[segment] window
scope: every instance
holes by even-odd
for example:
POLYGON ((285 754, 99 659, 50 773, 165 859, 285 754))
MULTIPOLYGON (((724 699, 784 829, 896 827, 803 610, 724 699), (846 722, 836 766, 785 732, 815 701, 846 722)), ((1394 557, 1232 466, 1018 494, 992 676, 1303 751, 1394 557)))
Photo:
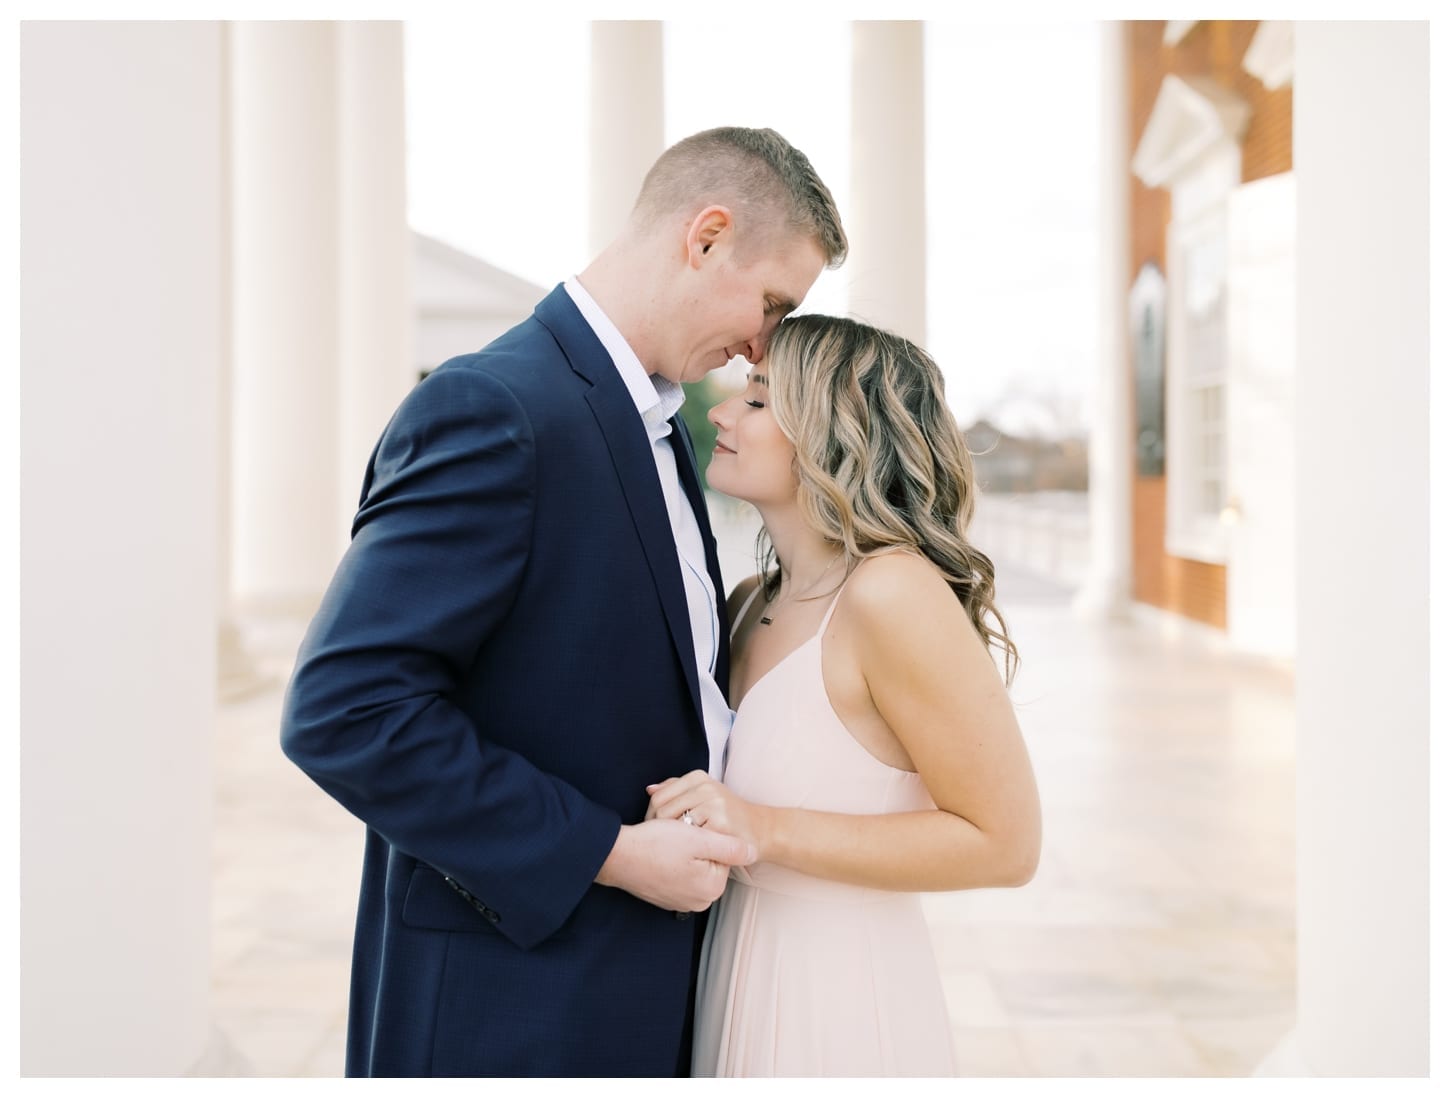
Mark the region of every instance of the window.
POLYGON ((1227 433, 1227 303, 1228 201, 1241 179, 1240 140, 1248 123, 1249 107, 1238 95, 1207 77, 1182 77, 1166 75, 1132 162, 1133 171, 1148 187, 1171 187, 1173 219, 1168 230, 1165 276, 1168 286, 1165 461, 1167 503, 1165 547, 1170 554, 1216 563, 1226 561, 1227 535, 1221 517, 1225 502, 1229 439, 1227 433))
POLYGON ((1220 517, 1226 501, 1227 439, 1227 200, 1239 176, 1238 145, 1226 142, 1210 152, 1173 186, 1174 218, 1169 228, 1168 270, 1169 300, 1167 392, 1167 549, 1171 554, 1216 563, 1225 562, 1227 536, 1220 517))

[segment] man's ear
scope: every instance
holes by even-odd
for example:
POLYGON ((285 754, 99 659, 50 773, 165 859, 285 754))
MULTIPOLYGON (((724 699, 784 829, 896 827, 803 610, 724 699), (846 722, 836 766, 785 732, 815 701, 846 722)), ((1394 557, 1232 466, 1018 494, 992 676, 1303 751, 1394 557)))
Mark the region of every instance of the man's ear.
POLYGON ((690 224, 687 240, 687 252, 690 266, 697 269, 704 263, 707 256, 717 255, 721 248, 728 248, 733 238, 734 220, 730 208, 720 205, 712 205, 701 210, 690 224))

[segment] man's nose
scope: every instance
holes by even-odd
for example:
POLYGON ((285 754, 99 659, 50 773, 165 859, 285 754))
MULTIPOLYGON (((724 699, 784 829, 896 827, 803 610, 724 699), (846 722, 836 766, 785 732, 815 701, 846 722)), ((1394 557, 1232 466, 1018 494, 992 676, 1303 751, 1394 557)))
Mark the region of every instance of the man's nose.
POLYGON ((743 352, 753 365, 758 364, 765 355, 771 340, 780 326, 782 319, 780 313, 776 312, 766 316, 759 332, 751 339, 747 341, 748 352, 743 352))
POLYGON ((768 339, 768 331, 763 329, 757 335, 729 349, 732 355, 739 355, 744 357, 753 365, 758 365, 764 355, 768 339))

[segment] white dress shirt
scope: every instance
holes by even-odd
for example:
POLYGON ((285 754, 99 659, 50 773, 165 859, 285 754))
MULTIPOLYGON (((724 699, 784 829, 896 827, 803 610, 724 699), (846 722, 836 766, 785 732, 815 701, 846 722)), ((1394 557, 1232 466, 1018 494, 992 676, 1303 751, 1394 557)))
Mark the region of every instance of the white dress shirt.
POLYGON ((676 545, 689 614, 709 751, 709 774, 718 780, 722 776, 724 751, 733 716, 715 680, 722 624, 719 618, 715 589, 709 575, 702 535, 684 488, 669 438, 672 428, 669 420, 686 401, 683 387, 667 379, 648 374, 632 348, 576 277, 565 281, 566 291, 609 354, 635 404, 651 447, 676 545))

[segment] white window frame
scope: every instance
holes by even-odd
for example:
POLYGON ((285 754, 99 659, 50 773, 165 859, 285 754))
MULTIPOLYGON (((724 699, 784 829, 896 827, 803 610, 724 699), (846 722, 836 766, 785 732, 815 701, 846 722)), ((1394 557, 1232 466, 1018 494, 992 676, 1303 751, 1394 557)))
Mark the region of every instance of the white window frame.
POLYGON ((1166 549, 1171 555, 1216 564, 1226 564, 1228 549, 1227 529, 1223 517, 1228 466, 1227 380, 1228 376, 1227 293, 1228 198, 1240 180, 1241 158, 1237 141, 1220 139, 1172 183, 1173 217, 1168 228, 1166 254, 1168 298, 1165 398, 1166 549), (1190 346, 1189 329, 1195 318, 1217 312, 1217 344, 1190 346), (1218 418, 1204 416, 1199 397, 1218 389, 1218 418), (1217 482, 1218 499, 1204 500, 1204 485, 1217 482))

